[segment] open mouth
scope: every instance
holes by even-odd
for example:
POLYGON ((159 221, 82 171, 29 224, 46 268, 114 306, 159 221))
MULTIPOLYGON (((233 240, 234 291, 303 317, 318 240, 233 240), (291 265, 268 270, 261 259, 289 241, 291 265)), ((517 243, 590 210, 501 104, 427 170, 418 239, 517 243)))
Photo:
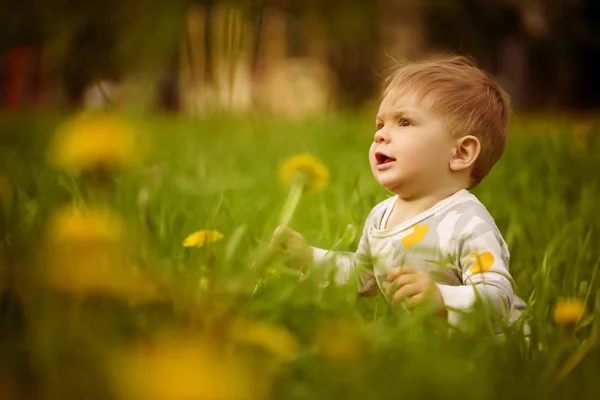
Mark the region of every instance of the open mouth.
POLYGON ((394 162, 396 159, 385 154, 381 152, 377 152, 376 151, 375 156, 377 163, 377 165, 383 165, 394 162))

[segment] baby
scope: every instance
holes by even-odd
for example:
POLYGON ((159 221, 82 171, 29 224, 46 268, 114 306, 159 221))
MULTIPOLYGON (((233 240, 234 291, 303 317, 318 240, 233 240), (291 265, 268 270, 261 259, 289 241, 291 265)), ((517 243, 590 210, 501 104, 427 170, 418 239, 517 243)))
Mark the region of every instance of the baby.
POLYGON ((438 314, 454 325, 459 325, 461 316, 481 298, 491 311, 514 318, 524 303, 515 296, 513 280, 509 272, 509 250, 493 219, 484 206, 469 190, 481 182, 501 156, 505 147, 511 108, 508 95, 495 81, 462 56, 449 59, 409 64, 398 67, 388 79, 376 119, 374 139, 369 151, 369 160, 373 175, 380 185, 395 195, 374 206, 367 218, 357 251, 353 253, 335 252, 309 247, 302 235, 290 229, 276 228, 273 242, 290 256, 307 264, 311 259, 317 265, 327 261, 335 263, 337 282, 346 282, 357 267, 364 266, 366 271, 360 277, 359 294, 373 295, 380 291, 393 303, 403 302, 410 310, 428 302, 433 305, 438 314))

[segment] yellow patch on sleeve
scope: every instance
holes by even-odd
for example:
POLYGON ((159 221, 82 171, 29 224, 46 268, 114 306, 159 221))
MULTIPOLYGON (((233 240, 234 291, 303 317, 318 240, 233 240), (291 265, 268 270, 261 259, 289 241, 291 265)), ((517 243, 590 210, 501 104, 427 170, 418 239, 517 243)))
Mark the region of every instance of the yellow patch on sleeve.
POLYGON ((470 266, 469 271, 474 274, 485 272, 492 268, 494 263, 495 259, 492 253, 488 251, 489 252, 484 252, 479 254, 473 251, 470 256, 465 260, 465 263, 469 262, 470 260, 475 259, 475 262, 470 266))
POLYGON ((411 247, 423 240, 428 232, 429 228, 427 224, 420 225, 415 225, 409 229, 413 229, 413 232, 401 239, 403 245, 406 249, 411 247))

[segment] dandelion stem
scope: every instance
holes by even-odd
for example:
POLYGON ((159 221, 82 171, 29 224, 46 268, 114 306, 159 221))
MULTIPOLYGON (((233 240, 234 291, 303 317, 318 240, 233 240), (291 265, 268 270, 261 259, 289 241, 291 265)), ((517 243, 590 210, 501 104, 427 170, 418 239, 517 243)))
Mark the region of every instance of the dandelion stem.
POLYGON ((588 338, 566 362, 563 366, 559 371, 556 378, 557 383, 559 383, 566 379, 566 378, 583 360, 588 354, 598 343, 598 339, 600 336, 600 322, 597 320, 595 320, 592 329, 588 338))
POLYGON ((281 213, 280 221, 279 225, 283 227, 287 227, 293 215, 301 197, 303 189, 303 185, 299 182, 296 182, 291 185, 289 193, 281 213))

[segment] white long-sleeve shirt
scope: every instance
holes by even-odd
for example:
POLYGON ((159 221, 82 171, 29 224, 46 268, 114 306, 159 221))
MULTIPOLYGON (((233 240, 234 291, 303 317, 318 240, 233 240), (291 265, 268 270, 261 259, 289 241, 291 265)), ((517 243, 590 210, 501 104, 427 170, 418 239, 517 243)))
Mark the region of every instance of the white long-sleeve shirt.
POLYGON ((357 251, 353 253, 343 252, 333 252, 313 247, 314 260, 316 264, 333 260, 337 269, 336 278, 338 283, 346 283, 355 269, 365 267, 360 277, 359 293, 363 295, 374 295, 379 290, 385 294, 388 283, 385 278, 391 270, 398 266, 407 265, 429 272, 438 286, 448 311, 449 323, 459 326, 462 312, 472 308, 478 296, 498 313, 515 317, 515 311, 524 307, 524 302, 515 296, 513 280, 509 272, 509 251, 493 219, 484 206, 473 194, 463 189, 441 201, 426 211, 394 227, 384 228, 396 200, 396 196, 388 198, 374 207, 367 218, 357 251))

